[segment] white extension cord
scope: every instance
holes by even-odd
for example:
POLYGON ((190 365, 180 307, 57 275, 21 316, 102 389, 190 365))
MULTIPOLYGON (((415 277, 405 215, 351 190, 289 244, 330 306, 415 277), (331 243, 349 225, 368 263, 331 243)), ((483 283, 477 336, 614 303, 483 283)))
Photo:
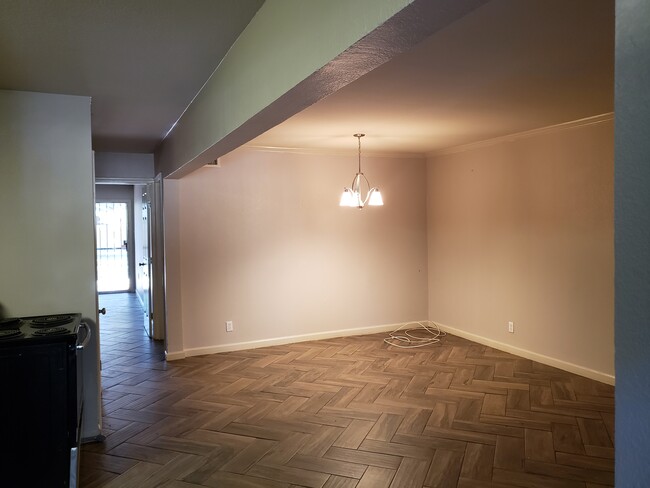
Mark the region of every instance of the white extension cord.
POLYGON ((440 338, 446 335, 435 322, 430 321, 416 322, 409 322, 402 325, 390 333, 388 337, 384 338, 384 342, 390 345, 400 348, 415 348, 422 347, 440 342, 440 338))

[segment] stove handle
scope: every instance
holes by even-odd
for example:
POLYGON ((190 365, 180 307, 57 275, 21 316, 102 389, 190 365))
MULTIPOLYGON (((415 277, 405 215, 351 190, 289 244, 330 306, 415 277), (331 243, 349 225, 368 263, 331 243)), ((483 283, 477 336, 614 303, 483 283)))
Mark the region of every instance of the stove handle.
POLYGON ((81 329, 82 327, 86 329, 86 334, 82 343, 76 346, 78 350, 82 350, 88 343, 90 339, 91 335, 91 330, 89 326, 85 322, 81 322, 79 328, 81 329))

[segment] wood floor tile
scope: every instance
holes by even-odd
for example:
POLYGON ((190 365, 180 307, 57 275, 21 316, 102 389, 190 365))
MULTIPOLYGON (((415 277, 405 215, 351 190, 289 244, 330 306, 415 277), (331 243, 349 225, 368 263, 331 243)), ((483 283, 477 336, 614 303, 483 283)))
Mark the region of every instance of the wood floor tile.
POLYGON ((578 423, 581 436, 585 445, 605 447, 611 447, 612 443, 605 425, 602 420, 598 420, 582 418, 578 418, 578 423))
POLYGON ((486 394, 482 404, 481 414, 488 415, 506 416, 506 396, 500 395, 490 394, 486 394))
POLYGON ((324 486, 324 488, 354 488, 358 486, 358 480, 353 478, 349 478, 333 475, 332 474, 324 486))
POLYGON ((580 454, 584 454, 585 450, 578 426, 554 423, 552 425, 552 435, 555 450, 566 453, 580 454))
POLYGON ((528 472, 510 471, 496 468, 493 471, 492 481, 497 483, 524 488, 585 488, 585 483, 581 481, 570 479, 565 479, 558 477, 547 476, 528 472))
POLYGON ((287 465, 298 468, 351 478, 360 479, 366 470, 367 466, 363 465, 339 460, 335 460, 322 457, 307 456, 298 454, 291 459, 287 465))
POLYGON ((243 475, 226 472, 218 471, 213 474, 199 486, 203 486, 215 488, 289 488, 289 483, 287 482, 277 481, 266 478, 262 478, 248 475, 243 475))
POLYGON ((366 437, 369 439, 383 441, 390 441, 390 440, 397 430, 403 419, 403 416, 389 413, 385 413, 380 416, 378 421, 374 423, 372 428, 366 437))
POLYGON ((535 473, 548 476, 558 477, 564 479, 570 479, 584 482, 588 481, 613 486, 614 482, 614 475, 613 471, 609 471, 583 468, 553 463, 547 463, 536 461, 532 461, 526 460, 526 471, 530 473, 535 473))
POLYGON ((555 454, 553 440, 553 434, 550 432, 532 429, 525 429, 525 455, 526 459, 548 462, 552 463, 555 462, 555 454))
POLYGON ((438 449, 435 452, 425 479, 425 485, 429 487, 444 488, 451 488, 456 487, 460 473, 464 453, 438 449))
POLYGON ((141 325, 141 310, 134 294, 101 295, 99 303, 110 311, 101 323, 101 340, 105 442, 83 445, 81 460, 82 488, 131 487, 197 488, 202 487, 255 488, 305 487, 346 488, 414 487, 509 488, 515 487, 588 488, 614 485, 614 388, 448 334, 438 345, 412 350, 394 348, 383 343, 383 334, 330 339, 190 358, 166 363, 162 344, 148 339, 141 325))
POLYGON ((395 470, 370 466, 369 466, 357 485, 356 488, 386 488, 390 487, 396 472, 395 470))
POLYGON ((512 471, 523 471, 525 467, 525 447, 523 438, 504 436, 498 436, 495 449, 494 467, 512 471))
POLYGON ((175 458, 178 454, 177 452, 161 449, 154 448, 149 446, 143 445, 132 444, 128 442, 124 442, 108 452, 108 454, 139 461, 144 461, 159 464, 165 464, 175 458))
POLYGON ((357 449, 361 443, 376 424, 376 422, 360 420, 355 419, 351 423, 341 434, 333 444, 333 446, 352 449, 357 449))
POLYGON ((484 481, 490 481, 492 478, 492 472, 494 461, 495 447, 483 444, 468 443, 461 469, 461 477, 466 478, 484 481))
POLYGON ((265 455, 278 444, 277 442, 263 439, 258 439, 240 451, 231 459, 227 463, 221 467, 221 470, 230 472, 243 474, 251 467, 257 463, 265 455))
POLYGON ((92 452, 89 452, 85 454, 89 463, 90 463, 97 469, 113 473, 119 474, 123 473, 137 464, 137 460, 122 457, 114 455, 101 454, 92 452))
POLYGON ((249 470, 248 474, 255 476, 272 480, 293 483, 312 488, 322 488, 329 478, 329 474, 301 469, 284 466, 279 466, 275 467, 256 465, 249 470))
POLYGON ((423 486, 431 460, 429 459, 419 459, 404 457, 390 485, 391 488, 418 488, 423 486))
POLYGON ((378 453, 333 447, 325 453, 324 458, 333 459, 337 460, 390 469, 395 470, 398 468, 402 458, 400 456, 378 453))

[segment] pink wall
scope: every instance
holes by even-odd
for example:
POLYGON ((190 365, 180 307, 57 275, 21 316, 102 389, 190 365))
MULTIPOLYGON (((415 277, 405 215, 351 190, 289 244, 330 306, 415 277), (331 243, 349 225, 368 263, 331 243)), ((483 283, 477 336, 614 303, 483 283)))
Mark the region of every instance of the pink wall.
POLYGON ((614 306, 613 161, 613 120, 611 116, 587 125, 563 126, 430 158, 428 162, 428 180, 429 318, 485 341, 497 342, 496 347, 512 347, 536 354, 537 358, 570 370, 573 366, 597 372, 596 378, 612 382, 614 371, 613 311, 614 306), (507 321, 514 321, 515 334, 507 333, 507 321))
POLYGON ((338 330, 368 327, 425 319, 427 313, 425 160, 412 158, 364 157, 364 170, 371 182, 382 190, 386 205, 362 210, 338 207, 338 199, 344 186, 349 186, 356 169, 356 154, 339 155, 266 152, 240 149, 221 159, 222 168, 203 168, 178 181, 178 216, 166 220, 167 252, 176 262, 181 295, 167 303, 170 317, 169 351, 173 353, 240 343, 248 343, 288 336, 316 335, 338 330), (225 333, 225 320, 234 321, 234 332, 225 333), (179 309, 180 323, 172 321, 179 309))

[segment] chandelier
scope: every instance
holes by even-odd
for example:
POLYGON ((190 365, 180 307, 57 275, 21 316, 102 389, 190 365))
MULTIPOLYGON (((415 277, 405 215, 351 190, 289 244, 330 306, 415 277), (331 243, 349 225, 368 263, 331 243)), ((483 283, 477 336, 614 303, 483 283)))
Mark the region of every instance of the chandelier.
POLYGON ((352 181, 351 187, 345 187, 339 203, 340 206, 349 207, 363 208, 366 204, 372 206, 383 206, 383 200, 380 192, 377 187, 371 187, 367 178, 361 171, 361 138, 366 135, 359 133, 354 135, 358 140, 358 171, 352 181), (362 198, 362 185, 367 188, 367 192, 364 198, 362 198))

